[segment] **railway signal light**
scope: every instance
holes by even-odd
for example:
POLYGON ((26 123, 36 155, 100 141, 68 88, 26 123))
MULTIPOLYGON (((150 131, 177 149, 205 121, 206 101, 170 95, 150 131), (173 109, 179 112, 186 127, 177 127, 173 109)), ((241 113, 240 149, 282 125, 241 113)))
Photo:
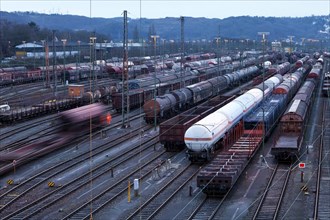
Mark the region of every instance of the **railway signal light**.
POLYGON ((106 120, 107 124, 110 124, 112 118, 109 112, 106 117, 106 120))
POLYGON ((305 168, 305 163, 299 163, 299 168, 303 168, 301 169, 305 168))

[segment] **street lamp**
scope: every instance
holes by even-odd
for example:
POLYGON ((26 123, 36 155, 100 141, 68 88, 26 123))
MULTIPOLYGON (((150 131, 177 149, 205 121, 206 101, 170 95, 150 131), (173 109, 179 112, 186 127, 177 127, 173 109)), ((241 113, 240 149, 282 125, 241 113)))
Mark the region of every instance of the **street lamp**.
MULTIPOLYGON (((156 132, 156 126, 157 122, 156 117, 156 82, 157 84, 156 79, 156 69, 154 72, 154 129, 156 132)), ((156 58, 156 46, 157 38, 159 38, 159 36, 157 35, 153 35, 149 36, 153 39, 154 47, 154 55, 156 58)))
POLYGON ((63 44, 63 52, 64 50, 63 57, 63 66, 64 72, 63 77, 64 77, 63 81, 65 84, 66 86, 66 69, 65 64, 66 66, 65 60, 66 62, 65 57, 66 59, 65 55, 66 51, 65 48, 67 40, 68 39, 61 39, 61 40, 63 44))

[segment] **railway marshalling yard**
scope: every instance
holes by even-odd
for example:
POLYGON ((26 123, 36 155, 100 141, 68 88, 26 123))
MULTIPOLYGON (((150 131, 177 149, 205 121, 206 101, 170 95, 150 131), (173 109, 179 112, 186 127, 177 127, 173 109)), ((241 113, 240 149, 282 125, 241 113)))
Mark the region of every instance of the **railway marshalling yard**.
MULTIPOLYGON (((91 215, 95 219, 269 219, 269 216, 277 216, 277 219, 330 219, 330 161, 329 157, 330 139, 330 103, 329 98, 322 96, 322 76, 316 88, 314 103, 311 109, 311 116, 308 121, 299 159, 292 165, 278 164, 270 151, 275 140, 275 136, 270 136, 259 149, 228 193, 220 197, 206 196, 196 184, 196 177, 199 171, 204 165, 191 164, 184 151, 178 152, 166 152, 158 140, 158 125, 155 130, 153 125, 146 124, 143 118, 141 108, 131 111, 129 127, 122 130, 121 116, 114 113, 111 124, 91 135, 72 140, 71 144, 18 167, 13 164, 12 171, 0 177, 0 211, 1 219, 90 219, 91 215)), ((56 119, 44 115, 45 120, 40 123, 40 118, 1 128, 1 145, 12 144, 15 140, 22 139, 21 144, 25 144, 24 139, 32 138, 33 134, 46 132, 56 126, 56 119), (20 132, 5 136, 9 132, 13 132, 21 126, 27 125, 38 122, 38 126, 26 128, 20 132)), ((329 60, 325 59, 323 73, 330 71, 329 60)))

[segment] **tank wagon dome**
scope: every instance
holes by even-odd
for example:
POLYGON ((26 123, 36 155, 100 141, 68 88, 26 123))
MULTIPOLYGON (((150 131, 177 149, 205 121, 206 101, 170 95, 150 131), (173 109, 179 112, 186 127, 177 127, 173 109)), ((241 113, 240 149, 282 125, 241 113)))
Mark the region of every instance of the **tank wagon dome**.
POLYGON ((184 139, 186 145, 188 149, 198 152, 209 148, 213 144, 222 138, 226 131, 227 127, 229 123, 226 116, 219 112, 215 112, 210 115, 199 121, 193 125, 185 132, 184 139))
POLYGON ((271 67, 272 63, 269 61, 264 62, 264 66, 263 64, 264 68, 269 69, 271 67))

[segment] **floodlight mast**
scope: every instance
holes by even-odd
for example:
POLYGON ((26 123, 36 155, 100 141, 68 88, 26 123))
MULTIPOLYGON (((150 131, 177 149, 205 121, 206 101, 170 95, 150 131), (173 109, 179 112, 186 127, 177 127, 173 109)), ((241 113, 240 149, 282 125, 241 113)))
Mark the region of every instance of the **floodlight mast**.
MULTIPOLYGON (((265 60, 265 48, 266 36, 270 34, 270 32, 258 32, 258 35, 262 35, 262 47, 263 53, 262 64, 263 72, 262 74, 263 78, 263 82, 262 86, 263 90, 263 99, 262 104, 263 104, 265 100, 264 99, 264 93, 265 89, 264 85, 265 77, 265 70, 264 66, 265 60)), ((262 154, 264 149, 265 135, 265 115, 264 106, 262 107, 263 115, 263 124, 262 128, 263 132, 262 145, 262 154)))

